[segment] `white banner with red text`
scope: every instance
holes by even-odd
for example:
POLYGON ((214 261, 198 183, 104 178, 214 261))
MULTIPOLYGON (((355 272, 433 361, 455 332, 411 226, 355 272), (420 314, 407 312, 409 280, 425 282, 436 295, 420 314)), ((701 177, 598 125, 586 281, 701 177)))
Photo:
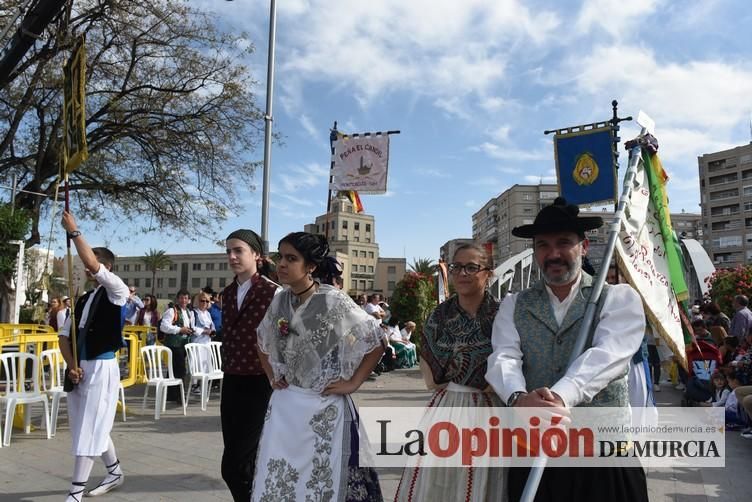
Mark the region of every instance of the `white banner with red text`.
POLYGON ((361 432, 360 465, 374 467, 469 467, 531 466, 538 457, 546 456, 550 467, 600 467, 604 466, 685 467, 725 467, 725 440, 724 409, 720 407, 615 408, 595 407, 578 407, 563 412, 558 408, 484 408, 360 407, 361 432))
POLYGON ((333 191, 340 191, 351 190, 366 194, 384 194, 387 190, 387 182, 389 151, 389 134, 375 134, 348 136, 339 136, 333 143, 333 150, 331 180, 329 189, 333 191))

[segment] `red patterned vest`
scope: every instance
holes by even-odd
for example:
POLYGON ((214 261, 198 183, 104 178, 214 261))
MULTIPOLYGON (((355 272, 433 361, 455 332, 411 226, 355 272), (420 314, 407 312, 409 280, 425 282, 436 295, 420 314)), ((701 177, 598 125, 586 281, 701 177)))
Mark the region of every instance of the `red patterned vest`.
POLYGON ((258 355, 256 330, 263 318, 279 286, 265 277, 257 273, 251 278, 252 284, 250 290, 246 295, 240 309, 237 308, 237 295, 238 285, 236 279, 223 290, 222 321, 223 351, 223 371, 228 374, 239 375, 260 375, 264 374, 258 355))

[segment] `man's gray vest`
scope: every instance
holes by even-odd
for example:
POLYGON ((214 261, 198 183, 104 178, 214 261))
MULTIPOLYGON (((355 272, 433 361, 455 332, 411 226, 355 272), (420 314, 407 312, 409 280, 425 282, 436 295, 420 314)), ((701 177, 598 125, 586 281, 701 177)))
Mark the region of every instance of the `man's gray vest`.
MULTIPOLYGON (((542 280, 517 295, 514 316, 515 326, 519 334, 523 356, 523 372, 528 390, 552 386, 565 375, 572 350, 582 322, 587 302, 590 296, 593 278, 582 271, 580 291, 571 304, 560 327, 555 318, 549 297, 542 280)), ((613 380, 588 403, 582 402, 580 406, 626 407, 629 401, 627 385, 628 366, 625 366, 623 375, 613 380)), ((601 310, 608 291, 606 284, 598 304, 593 328, 587 340, 585 348, 591 348, 594 329, 597 325, 601 310)))

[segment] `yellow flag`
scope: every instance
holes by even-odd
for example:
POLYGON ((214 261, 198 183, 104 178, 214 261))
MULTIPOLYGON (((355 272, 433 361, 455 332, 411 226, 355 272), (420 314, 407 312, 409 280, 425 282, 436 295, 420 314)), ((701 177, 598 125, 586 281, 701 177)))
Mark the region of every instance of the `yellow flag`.
POLYGON ((85 90, 86 68, 86 55, 84 38, 80 37, 75 46, 71 56, 64 66, 64 89, 63 122, 64 133, 62 157, 65 161, 65 174, 69 174, 88 158, 88 152, 86 140, 85 90))

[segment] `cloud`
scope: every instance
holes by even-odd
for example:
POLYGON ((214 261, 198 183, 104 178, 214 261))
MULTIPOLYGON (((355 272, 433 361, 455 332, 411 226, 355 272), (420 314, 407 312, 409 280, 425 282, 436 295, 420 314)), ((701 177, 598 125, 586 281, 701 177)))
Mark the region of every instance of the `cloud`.
POLYGON ((286 200, 296 205, 306 207, 311 207, 318 206, 314 202, 308 199, 284 193, 275 193, 274 195, 277 197, 281 197, 286 200))
POLYGON ((316 143, 320 143, 322 139, 320 136, 320 132, 314 125, 311 120, 309 116, 305 114, 301 114, 299 120, 301 125, 303 129, 316 143))
MULTIPOLYGON (((281 32, 285 58, 280 58, 279 69, 282 79, 290 75, 308 82, 322 82, 338 88, 347 88, 364 108, 376 97, 396 89, 433 97, 436 105, 452 113, 462 110, 455 101, 471 95, 482 96, 485 106, 500 107, 505 101, 492 95, 491 88, 503 79, 513 51, 529 45, 543 46, 555 32, 560 23, 557 14, 540 9, 531 10, 518 0, 485 1, 417 0, 406 2, 399 0, 383 0, 379 2, 321 1, 313 0, 304 9, 300 4, 286 12, 288 25, 305 24, 306 29, 281 32)), ((301 88, 290 86, 281 91, 298 93, 301 88)), ((286 102, 301 104, 299 97, 291 97, 286 102)))
POLYGON ((509 141, 509 134, 511 130, 511 126, 507 125, 498 127, 494 130, 488 132, 487 134, 496 141, 502 143, 509 141))
POLYGON ((414 172, 422 176, 428 176, 438 178, 450 178, 452 177, 450 173, 436 169, 430 168, 416 168, 414 172))
POLYGON ((492 158, 505 160, 528 161, 548 160, 552 157, 550 151, 538 150, 526 150, 511 146, 500 145, 489 142, 484 142, 479 145, 470 147, 471 151, 481 152, 492 158))
POLYGON ((617 39, 621 39, 635 31, 635 26, 639 23, 644 22, 644 18, 655 11, 658 4, 658 0, 631 0, 627 1, 619 0, 586 0, 581 7, 575 23, 575 30, 581 34, 589 34, 595 27, 600 29, 617 39))
POLYGON ((535 184, 533 185, 542 184, 555 184, 557 180, 555 175, 538 175, 540 176, 532 175, 527 175, 523 177, 523 178, 527 184, 535 184))
POLYGON ((659 130, 682 124, 692 124, 699 129, 710 129, 725 132, 744 119, 746 111, 739 103, 748 103, 752 80, 752 66, 717 60, 699 60, 683 63, 659 59, 651 49, 638 46, 622 45, 613 45, 604 47, 597 47, 586 57, 573 57, 567 61, 562 80, 573 80, 572 89, 578 89, 580 94, 599 96, 613 93, 613 89, 620 89, 622 107, 625 103, 636 109, 642 108, 655 120, 659 130))
POLYGON ((513 174, 511 175, 523 173, 522 172, 522 170, 518 168, 508 167, 497 167, 496 170, 505 174, 513 174))
POLYGON ((316 163, 309 163, 304 166, 293 166, 288 168, 278 176, 278 185, 272 187, 272 193, 294 193, 305 189, 327 184, 330 168, 331 167, 316 163))

